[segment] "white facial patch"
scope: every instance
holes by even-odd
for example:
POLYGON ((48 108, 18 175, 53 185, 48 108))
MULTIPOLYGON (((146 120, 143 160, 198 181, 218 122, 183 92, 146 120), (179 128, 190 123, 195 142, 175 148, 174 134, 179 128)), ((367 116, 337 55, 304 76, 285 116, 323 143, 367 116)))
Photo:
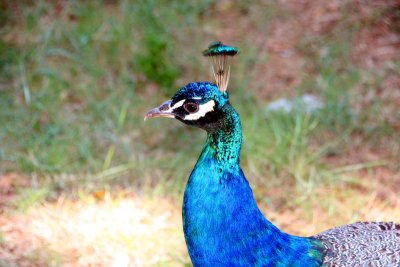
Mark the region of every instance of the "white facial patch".
POLYGON ((215 103, 214 100, 211 100, 206 103, 201 105, 199 105, 199 110, 195 113, 190 114, 185 116, 184 120, 196 120, 200 118, 205 116, 208 112, 210 112, 214 110, 215 103))

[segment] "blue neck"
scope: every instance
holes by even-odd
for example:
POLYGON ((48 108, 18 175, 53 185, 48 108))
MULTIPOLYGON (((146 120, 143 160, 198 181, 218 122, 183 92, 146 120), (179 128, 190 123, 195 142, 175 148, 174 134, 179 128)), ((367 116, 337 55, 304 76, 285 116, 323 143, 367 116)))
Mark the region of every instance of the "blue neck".
POLYGON ((183 208, 183 220, 185 237, 189 252, 194 266, 319 266, 322 258, 319 246, 314 240, 289 235, 282 232, 264 217, 258 208, 251 189, 240 167, 240 152, 242 140, 242 132, 239 116, 228 103, 224 109, 225 115, 222 121, 218 123, 218 128, 208 130, 207 141, 200 157, 190 176, 185 190, 183 208))

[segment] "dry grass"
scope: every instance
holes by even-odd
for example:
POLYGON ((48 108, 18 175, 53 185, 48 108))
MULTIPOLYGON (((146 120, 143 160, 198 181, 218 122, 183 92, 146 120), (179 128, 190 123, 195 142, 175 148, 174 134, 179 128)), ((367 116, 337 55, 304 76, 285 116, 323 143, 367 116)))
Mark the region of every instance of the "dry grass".
POLYGON ((3 215, 0 219, 0 231, 2 238, 2 243, 0 247, 0 257, 3 262, 20 266, 153 266, 157 265, 168 266, 182 265, 188 261, 185 251, 179 208, 171 202, 164 199, 154 199, 126 196, 115 199, 110 198, 99 201, 92 197, 84 201, 73 201, 60 197, 56 203, 47 203, 25 213, 17 212, 11 212, 3 215))
MULTIPOLYGON (((121 192, 117 198, 106 194, 101 200, 95 195, 86 197, 77 201, 72 201, 61 196, 56 202, 43 204, 25 213, 8 209, 4 209, 0 219, 0 263, 6 266, 119 266, 181 266, 190 265, 183 237, 180 210, 180 205, 177 201, 160 198, 150 198, 121 192)), ((317 188, 314 198, 277 209, 273 209, 266 205, 262 205, 262 209, 269 219, 286 232, 307 236, 332 227, 350 222, 371 220, 382 221, 400 221, 400 200, 389 201, 380 199, 376 191, 361 186, 352 189, 347 186, 323 187, 317 188)))

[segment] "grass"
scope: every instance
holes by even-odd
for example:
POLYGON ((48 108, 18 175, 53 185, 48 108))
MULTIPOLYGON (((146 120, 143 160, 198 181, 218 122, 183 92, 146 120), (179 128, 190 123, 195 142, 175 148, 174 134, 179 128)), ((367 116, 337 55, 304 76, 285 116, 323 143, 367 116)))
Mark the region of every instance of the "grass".
MULTIPOLYGON (((372 13, 352 12, 358 8, 349 1, 337 10, 327 11, 315 3, 305 10, 273 1, 240 1, 234 4, 200 0, 189 3, 182 1, 52 1, 1 2, 0 25, 0 122, 0 174, 19 173, 29 178, 30 188, 21 187, 12 192, 17 196, 11 204, 19 213, 33 216, 30 212, 65 197, 89 204, 98 201, 91 196, 96 193, 100 199, 115 198, 124 187, 143 196, 180 198, 187 178, 205 141, 205 133, 185 127, 178 122, 162 120, 143 121, 144 112, 169 98, 180 87, 190 81, 210 80, 208 61, 201 57, 201 52, 211 41, 219 39, 240 47, 241 51, 232 68, 231 101, 241 115, 244 132, 242 166, 254 189, 256 196, 269 212, 284 212, 284 208, 294 209, 296 221, 305 216, 309 223, 316 214, 346 220, 367 217, 356 209, 376 200, 367 194, 359 198, 358 194, 372 191, 380 184, 359 176, 364 172, 373 173, 378 165, 395 178, 400 169, 398 122, 400 118, 395 92, 398 85, 395 78, 400 72, 399 58, 387 60, 371 69, 360 63, 355 55, 362 31, 377 27, 384 17, 393 17, 389 7, 373 8, 372 13), (296 98, 306 93, 314 94, 322 99, 325 107, 311 114, 300 111, 288 113, 266 113, 266 105, 279 97, 296 98), (340 16, 339 20, 326 25, 322 22, 300 27, 302 17, 318 19, 329 13, 340 16), (346 211, 334 198, 346 199, 349 205, 354 198, 355 207, 346 211), (321 10, 322 16, 311 16, 313 8, 321 10), (311 30, 317 25, 324 28, 318 32, 311 30)), ((188 264, 181 252, 171 258, 159 260, 159 266, 188 264)), ((138 248, 134 235, 126 236, 122 231, 117 241, 130 250, 138 248)), ((50 264, 57 265, 65 260, 50 247, 46 251, 50 264)), ((37 251, 33 251, 27 262, 40 262, 37 251)), ((314 221, 313 230, 320 230, 314 221)), ((362 57, 374 52, 372 48, 362 57)), ((7 237, 2 232, 1 241, 7 237)), ((286 220, 275 219, 282 224, 286 220)))
MULTIPOLYGON (((157 128, 153 125, 147 125, 146 131, 142 119, 146 110, 166 97, 161 94, 150 103, 146 101, 153 96, 146 95, 146 90, 153 81, 170 96, 176 87, 175 83, 180 65, 178 60, 173 62, 174 57, 171 53, 173 41, 172 33, 166 28, 175 28, 177 23, 171 19, 171 25, 151 20, 155 17, 148 12, 167 11, 160 6, 153 10, 150 2, 131 3, 123 1, 116 5, 104 8, 100 2, 88 4, 65 4, 60 14, 55 14, 57 7, 43 0, 32 6, 19 5, 24 17, 21 26, 26 30, 22 34, 10 31, 9 38, 15 43, 16 34, 27 40, 21 46, 17 46, 15 56, 5 55, 5 68, 13 69, 9 86, 0 92, 7 107, 0 115, 1 119, 6 122, 7 127, 0 132, 6 146, 2 148, 2 159, 8 162, 10 166, 9 170, 20 170, 24 172, 51 173, 55 174, 84 172, 94 173, 129 162, 138 162, 140 168, 141 155, 146 154, 147 147, 142 145, 144 136, 157 128), (139 17, 150 24, 145 26, 137 15, 144 11, 148 15, 139 17), (54 21, 55 16, 60 16, 60 20, 54 21), (143 38, 143 42, 131 42, 143 38)), ((185 16, 194 17, 197 11, 193 6, 181 5, 176 2, 170 12, 190 12, 185 16)))
MULTIPOLYGON (((149 169, 142 155, 148 154, 150 138, 158 138, 157 145, 161 142, 179 145, 180 140, 172 140, 178 131, 162 122, 142 123, 141 118, 146 109, 157 104, 172 94, 177 86, 183 84, 177 77, 185 77, 183 70, 195 75, 188 79, 196 79, 206 63, 199 64, 199 53, 205 34, 200 24, 209 17, 203 12, 212 5, 206 1, 193 4, 184 4, 174 0, 168 9, 164 8, 169 3, 148 1, 133 3, 122 1, 113 5, 104 5, 100 2, 83 4, 65 3, 59 7, 43 0, 31 5, 18 5, 20 17, 16 17, 3 27, 3 31, 8 32, 7 41, 3 41, 3 50, 12 47, 3 57, 2 64, 9 82, 5 90, 0 92, 7 108, 1 112, 0 117, 7 125, 1 132, 3 146, 0 154, 9 171, 19 170, 29 173, 53 174, 68 173, 97 173, 112 168, 126 166, 134 172, 133 177, 149 176, 145 172, 149 169), (178 16, 195 29, 191 31, 175 20, 178 16), (147 92, 154 82, 161 94, 147 92), (163 133, 151 134, 158 127, 164 127, 163 133), (21 33, 13 30, 17 25, 25 30, 21 33), (182 47, 188 47, 179 57, 182 47), (17 37, 23 40, 21 44, 17 44, 17 37)), ((298 92, 307 91, 311 83, 327 104, 324 110, 315 119, 285 116, 269 116, 265 128, 257 131, 272 135, 264 141, 260 136, 246 135, 246 141, 258 148, 276 146, 267 157, 272 175, 286 172, 298 182, 309 179, 311 170, 306 172, 301 165, 309 165, 317 172, 320 164, 308 147, 309 126, 348 134, 358 126, 351 107, 349 91, 360 83, 360 70, 343 60, 348 56, 351 38, 352 30, 328 38, 306 37, 300 47, 319 71, 305 78, 298 92)), ((151 164, 160 167, 159 172, 164 174, 156 184, 163 188, 168 184, 180 189, 185 175, 190 169, 184 169, 181 174, 171 173, 187 155, 185 149, 178 151, 166 145, 163 150, 178 155, 176 162, 171 164, 159 157, 151 164)), ((240 99, 250 95, 238 110, 249 110, 253 108, 251 99, 256 97, 243 89, 249 86, 249 80, 243 77, 238 81, 234 79, 233 84, 240 83, 238 92, 232 98, 240 99)), ((242 55, 236 64, 243 74, 255 60, 257 52, 244 43, 242 55)), ((244 124, 249 123, 249 117, 264 120, 250 111, 244 118, 244 124)), ((177 128, 195 135, 198 141, 198 134, 186 129, 177 128)), ((246 4, 242 4, 240 10, 246 10, 246 4)), ((271 14, 262 20, 273 19, 271 14)), ((262 152, 256 158, 264 159, 262 152)), ((323 156, 317 151, 316 158, 323 156)), ((201 147, 199 142, 192 147, 201 147)))
MULTIPOLYGON (((139 187, 144 184, 151 187, 176 189, 181 187, 190 167, 179 169, 189 150, 201 147, 201 140, 188 149, 181 145, 188 141, 185 133, 178 139, 173 137, 182 131, 196 136, 190 140, 202 139, 197 132, 161 122, 143 124, 141 117, 145 111, 171 95, 187 76, 191 79, 204 79, 205 62, 200 63, 199 54, 207 34, 201 25, 211 16, 203 12, 213 6, 208 0, 190 4, 145 1, 134 3, 123 1, 110 5, 95 2, 83 4, 65 3, 60 6, 43 1, 33 4, 19 4, 15 13, 9 8, 9 21, 1 29, 8 35, 2 42, 2 49, 7 52, 2 56, 4 89, 0 91, 1 99, 7 108, 2 110, 0 117, 7 125, 0 133, 3 145, 0 154, 6 171, 59 175, 63 173, 73 174, 83 179, 111 170, 126 170, 118 173, 117 183, 132 183, 139 187), (153 146, 166 143, 162 151, 175 154, 176 161, 164 160, 162 156, 150 154, 153 146), (159 180, 148 178, 137 182, 135 177, 149 177, 148 170, 157 165, 159 180), (195 30, 190 30, 174 18, 179 17, 195 30), (143 155, 151 155, 155 160, 149 164, 143 155), (164 128, 163 133, 153 133, 158 126, 164 128), (157 88, 159 93, 149 92, 150 88, 157 88), (19 26, 25 31, 14 31, 19 26), (178 144, 181 150, 174 149, 178 144)), ((245 126, 250 124, 251 131, 246 131, 246 140, 250 148, 247 154, 256 156, 254 170, 263 169, 257 176, 284 176, 300 184, 310 180, 317 184, 326 145, 319 148, 310 148, 309 141, 312 132, 330 131, 339 134, 338 140, 343 140, 356 130, 367 133, 369 124, 361 121, 363 117, 374 117, 366 112, 356 115, 351 104, 352 91, 362 83, 362 70, 347 60, 355 32, 362 24, 343 31, 347 24, 343 23, 326 37, 307 34, 297 48, 309 58, 310 72, 303 73, 303 82, 297 89, 298 94, 311 91, 320 95, 325 103, 325 108, 310 118, 296 114, 260 116, 252 103, 256 101, 260 110, 266 101, 259 101, 253 92, 245 91, 257 78, 250 69, 257 57, 257 50, 244 41, 242 54, 236 61, 238 75, 232 82, 238 89, 232 100, 245 98, 236 105, 241 112, 245 126), (268 162, 268 168, 259 168, 265 158, 268 162), (259 125, 259 121, 265 121, 265 125, 259 125)), ((265 25, 274 20, 273 13, 257 14, 265 25)), ((272 3, 270 7, 285 18, 290 17, 290 13, 272 3)), ((251 7, 243 2, 238 9, 250 13, 251 7)), ((383 106, 376 102, 373 112, 378 114, 383 106)), ((330 140, 329 146, 335 146, 340 141, 330 140)), ((391 126, 386 124, 385 130, 392 134, 391 126)), ((327 140, 318 140, 321 144, 327 140)))

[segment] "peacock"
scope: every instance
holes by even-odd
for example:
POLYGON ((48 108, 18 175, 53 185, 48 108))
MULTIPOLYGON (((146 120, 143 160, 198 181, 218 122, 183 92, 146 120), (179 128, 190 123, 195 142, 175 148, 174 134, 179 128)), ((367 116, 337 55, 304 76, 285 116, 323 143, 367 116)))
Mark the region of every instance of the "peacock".
POLYGON ((207 138, 201 154, 190 175, 184 192, 182 212, 184 235, 190 257, 194 266, 364 266, 400 267, 400 225, 392 222, 359 222, 334 228, 310 237, 303 237, 291 235, 280 230, 263 215, 258 207, 248 182, 240 166, 240 154, 242 142, 242 130, 239 115, 231 104, 227 90, 232 57, 238 53, 238 49, 215 41, 203 54, 211 58, 216 84, 208 82, 192 82, 179 89, 172 98, 146 114, 145 118, 161 117, 174 118, 188 125, 199 127, 207 132, 207 138))

